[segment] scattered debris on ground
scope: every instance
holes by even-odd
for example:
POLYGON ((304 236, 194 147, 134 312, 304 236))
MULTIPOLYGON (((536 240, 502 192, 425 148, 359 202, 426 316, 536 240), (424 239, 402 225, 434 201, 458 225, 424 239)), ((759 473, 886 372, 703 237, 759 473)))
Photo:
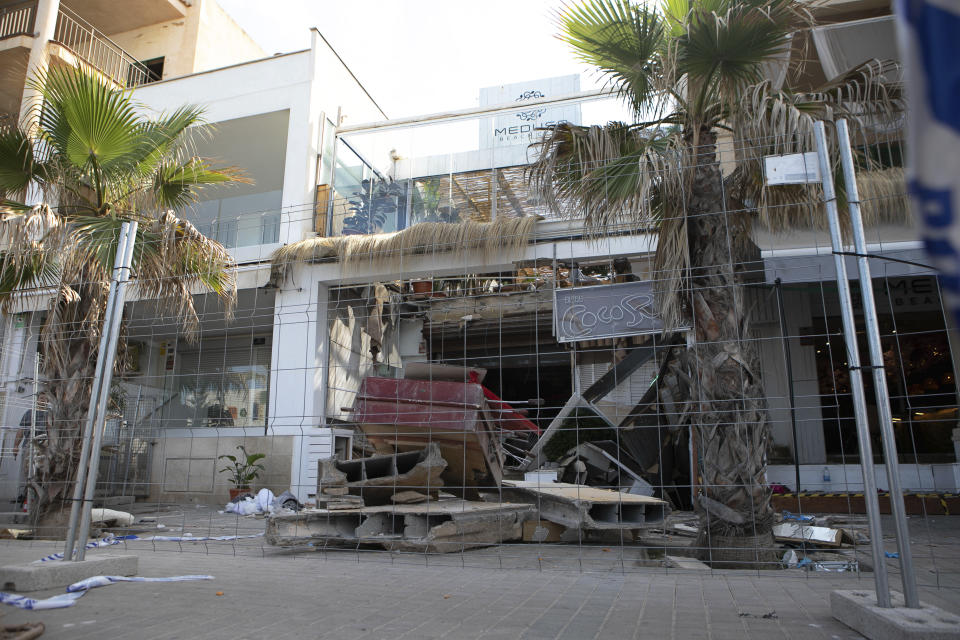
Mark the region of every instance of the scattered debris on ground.
POLYGON ((773 527, 774 538, 777 542, 810 543, 831 547, 840 547, 842 540, 842 531, 838 529, 806 525, 793 522, 784 522, 773 527))

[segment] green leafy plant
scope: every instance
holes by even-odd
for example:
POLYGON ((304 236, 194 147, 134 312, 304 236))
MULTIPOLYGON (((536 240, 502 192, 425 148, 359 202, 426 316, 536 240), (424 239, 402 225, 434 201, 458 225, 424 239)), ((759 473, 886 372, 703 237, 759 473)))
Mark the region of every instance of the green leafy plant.
POLYGON ((225 467, 219 470, 220 473, 231 473, 230 481, 236 488, 249 488, 251 483, 259 477, 260 472, 265 471, 265 467, 259 462, 267 456, 262 453, 248 453, 243 445, 238 445, 236 448, 242 452, 242 456, 229 455, 229 454, 218 456, 218 460, 223 459, 230 461, 225 467))

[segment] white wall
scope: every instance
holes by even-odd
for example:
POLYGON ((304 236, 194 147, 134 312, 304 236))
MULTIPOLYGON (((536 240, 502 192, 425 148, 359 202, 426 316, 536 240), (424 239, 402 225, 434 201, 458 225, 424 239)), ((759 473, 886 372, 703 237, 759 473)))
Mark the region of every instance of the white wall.
POLYGON ((137 60, 143 61, 163 57, 164 61, 163 80, 265 57, 267 53, 213 0, 193 0, 183 18, 153 24, 129 31, 108 34, 110 38, 137 60))

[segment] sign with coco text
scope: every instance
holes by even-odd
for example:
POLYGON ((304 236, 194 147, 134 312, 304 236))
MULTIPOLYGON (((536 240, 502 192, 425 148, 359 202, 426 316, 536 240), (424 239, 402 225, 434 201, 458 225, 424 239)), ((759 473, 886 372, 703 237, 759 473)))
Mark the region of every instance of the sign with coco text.
POLYGON ((657 313, 652 282, 637 281, 617 284, 569 288, 556 290, 554 298, 554 315, 556 323, 556 335, 559 342, 570 342, 663 332, 663 324, 657 313))

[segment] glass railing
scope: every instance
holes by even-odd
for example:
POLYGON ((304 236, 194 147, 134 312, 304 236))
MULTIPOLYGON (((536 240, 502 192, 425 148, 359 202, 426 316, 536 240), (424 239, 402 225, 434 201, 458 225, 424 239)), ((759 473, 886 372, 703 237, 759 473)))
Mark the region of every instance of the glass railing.
POLYGON ((263 193, 238 196, 204 201, 196 204, 184 215, 201 233, 228 248, 236 248, 275 243, 279 241, 281 215, 280 210, 281 190, 263 193))
POLYGON ((490 221, 500 216, 518 217, 535 215, 550 219, 554 215, 528 186, 527 170, 535 152, 531 146, 554 124, 562 121, 586 125, 631 119, 621 101, 612 95, 595 93, 545 103, 533 94, 534 103, 512 109, 497 104, 484 112, 437 117, 428 123, 390 124, 348 130, 338 135, 334 160, 321 182, 332 184, 332 195, 329 199, 327 232, 332 235, 363 235, 398 231, 422 222, 490 221))

